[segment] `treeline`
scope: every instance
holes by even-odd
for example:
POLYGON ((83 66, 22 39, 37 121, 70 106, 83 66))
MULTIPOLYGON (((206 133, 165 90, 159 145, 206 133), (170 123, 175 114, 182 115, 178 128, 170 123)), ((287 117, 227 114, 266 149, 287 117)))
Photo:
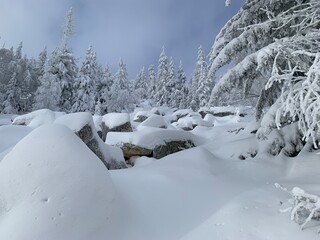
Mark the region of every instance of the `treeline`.
POLYGON ((72 34, 72 12, 70 9, 66 17, 62 43, 49 55, 46 48, 39 55, 38 59, 28 59, 26 56, 22 57, 22 42, 16 50, 0 48, 0 113, 24 113, 39 109, 46 108, 57 111, 73 112, 88 111, 92 113, 103 114, 109 112, 131 111, 137 103, 143 100, 149 100, 152 105, 195 109, 207 105, 213 85, 213 79, 208 76, 208 66, 203 49, 199 47, 198 57, 192 79, 188 82, 181 62, 176 71, 172 58, 169 59, 164 50, 160 54, 157 70, 152 65, 148 69, 142 68, 135 80, 129 80, 125 63, 120 58, 118 70, 115 74, 111 73, 108 66, 104 67, 98 63, 95 51, 89 46, 83 61, 79 66, 73 54, 72 50, 68 45, 68 40, 72 34))

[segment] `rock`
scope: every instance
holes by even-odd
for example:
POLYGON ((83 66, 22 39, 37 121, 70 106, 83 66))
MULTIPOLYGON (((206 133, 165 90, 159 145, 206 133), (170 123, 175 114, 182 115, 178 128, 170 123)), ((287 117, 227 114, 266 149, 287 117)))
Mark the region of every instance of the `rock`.
POLYGON ((205 140, 189 132, 156 128, 144 128, 142 130, 130 133, 126 133, 112 132, 108 133, 106 141, 109 144, 116 146, 120 146, 126 159, 129 159, 134 156, 142 156, 153 157, 157 159, 161 158, 168 155, 176 152, 203 144, 204 141, 205 140))
POLYGON ((163 116, 158 115, 154 114, 153 114, 140 124, 139 127, 148 127, 165 128, 163 129, 167 128, 167 124, 163 116))
POLYGON ((106 136, 108 132, 132 132, 132 126, 131 126, 129 114, 125 113, 108 113, 102 117, 101 126, 101 138, 104 142, 106 140, 106 136))
POLYGON ((195 145, 191 140, 184 140, 182 141, 174 141, 166 142, 165 144, 159 145, 156 146, 153 151, 153 156, 154 158, 159 159, 173 153, 178 152, 182 150, 188 149, 196 146, 195 145))
POLYGON ((128 159, 134 156, 152 156, 154 150, 145 148, 129 143, 124 143, 122 147, 121 148, 123 152, 125 158, 128 159))
POLYGON ((144 121, 151 115, 150 112, 144 111, 140 111, 136 113, 133 119, 134 122, 142 123, 144 121))
MULTIPOLYGON (((98 135, 94 126, 93 119, 90 113, 85 113, 74 113, 65 115, 57 119, 54 123, 62 124, 66 126, 72 130, 87 146, 103 163, 108 169, 115 169, 126 168, 126 165, 123 156, 117 153, 117 150, 113 149, 114 151, 111 150, 112 147, 108 146, 102 141, 98 135)), ((118 147, 119 153, 121 150, 118 147)))

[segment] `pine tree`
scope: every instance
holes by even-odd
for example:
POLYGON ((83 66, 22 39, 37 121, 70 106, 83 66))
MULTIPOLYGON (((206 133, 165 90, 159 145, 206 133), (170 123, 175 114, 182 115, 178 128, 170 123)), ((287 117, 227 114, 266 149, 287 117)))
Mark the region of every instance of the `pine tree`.
MULTIPOLYGON (((260 110, 277 99, 274 96, 277 89, 275 85, 273 91, 267 91, 264 87, 271 74, 274 59, 277 54, 279 47, 291 37, 295 35, 300 27, 299 23, 307 24, 301 19, 304 17, 294 13, 295 9, 303 7, 300 0, 273 1, 269 0, 247 0, 239 12, 232 18, 228 22, 221 30, 216 39, 210 54, 210 65, 209 76, 216 76, 217 71, 225 66, 229 66, 229 70, 225 72, 213 89, 210 100, 210 105, 216 105, 245 102, 247 104, 256 104, 260 110), (287 17, 292 14, 296 16, 292 20, 287 17)), ((257 117, 259 118, 262 112, 258 110, 257 117)), ((283 57, 279 57, 278 61, 284 61, 283 57)))
POLYGON ((99 79, 97 86, 97 104, 100 103, 100 107, 101 115, 103 115, 107 113, 108 111, 108 106, 111 96, 111 88, 113 84, 113 78, 108 65, 103 69, 102 77, 100 78, 99 79))
POLYGON ((74 93, 73 86, 78 74, 78 70, 75 59, 73 55, 72 51, 67 45, 68 38, 73 34, 72 27, 72 8, 67 12, 66 21, 63 34, 63 38, 62 43, 60 48, 56 48, 51 55, 47 65, 45 68, 45 73, 41 79, 41 85, 37 91, 36 96, 36 102, 34 105, 34 109, 44 108, 48 108, 54 110, 60 110, 70 112, 74 102, 74 98, 73 93, 74 93), (52 90, 47 88, 52 85, 52 90), (45 100, 46 96, 49 99, 45 100))
POLYGON ((149 92, 148 98, 152 100, 154 100, 155 97, 154 97, 156 93, 156 75, 154 67, 154 65, 150 65, 148 69, 148 94, 149 92))
POLYGON ((198 53, 197 60, 194 72, 192 77, 191 84, 191 100, 190 105, 193 110, 194 110, 198 109, 201 105, 201 107, 207 105, 208 102, 210 97, 211 91, 211 86, 213 83, 209 80, 211 80, 208 75, 208 72, 206 59, 204 51, 201 45, 198 49, 198 53))
POLYGON ((11 78, 7 85, 6 85, 4 89, 5 91, 4 97, 4 101, 2 103, 2 109, 3 109, 2 113, 9 114, 14 114, 18 113, 19 108, 19 104, 18 100, 21 94, 21 90, 18 85, 16 75, 16 73, 13 73, 11 78))
POLYGON ((145 68, 143 67, 140 71, 136 78, 134 82, 134 86, 133 86, 136 97, 138 100, 142 100, 147 98, 147 91, 148 89, 146 75, 145 68))
POLYGON ((96 57, 96 53, 93 50, 91 44, 88 49, 77 80, 74 85, 74 102, 72 108, 72 112, 82 112, 87 111, 93 113, 95 112, 96 97, 96 93, 95 93, 98 74, 98 66, 96 57))
POLYGON ((165 93, 166 95, 166 90, 165 86, 168 78, 169 72, 169 61, 167 56, 166 56, 164 48, 163 49, 159 58, 158 72, 156 88, 155 99, 155 103, 159 106, 161 106, 165 104, 166 103, 166 99, 164 97, 165 93))
POLYGON ((178 99, 176 99, 176 84, 177 80, 176 79, 176 75, 173 60, 174 59, 170 58, 168 73, 168 76, 165 85, 165 89, 166 89, 164 97, 164 104, 171 107, 178 107, 178 99))
POLYGON ((179 102, 179 105, 177 107, 181 109, 187 108, 189 104, 188 104, 187 100, 188 96, 188 92, 186 84, 187 79, 183 68, 182 62, 180 61, 179 67, 177 73, 177 78, 178 80, 176 89, 176 93, 177 105, 179 102))
POLYGON ((113 112, 120 112, 124 111, 129 112, 133 110, 133 104, 134 100, 132 95, 129 89, 128 75, 126 67, 122 59, 120 59, 119 64, 119 69, 114 79, 113 86, 112 84, 111 91, 111 97, 108 106, 108 111, 113 112))

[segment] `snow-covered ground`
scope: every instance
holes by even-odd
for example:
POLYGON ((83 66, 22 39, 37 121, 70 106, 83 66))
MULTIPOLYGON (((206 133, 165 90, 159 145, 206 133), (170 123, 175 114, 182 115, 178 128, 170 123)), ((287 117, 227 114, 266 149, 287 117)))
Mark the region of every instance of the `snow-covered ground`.
MULTIPOLYGON (((265 150, 264 142, 259 142, 251 132, 256 129, 251 109, 246 109, 246 117, 239 117, 237 114, 223 117, 208 116, 205 120, 215 125, 197 126, 188 134, 203 140, 200 146, 172 154, 159 160, 143 157, 136 159, 134 167, 118 170, 107 170, 103 164, 69 128, 52 122, 51 117, 48 124, 43 124, 43 119, 36 119, 37 123, 30 126, 20 126, 8 125, 0 127, 0 239, 9 240, 40 239, 145 240, 173 240, 177 239, 190 240, 212 239, 259 240, 279 240, 286 239, 295 240, 317 239, 320 225, 317 221, 310 222, 302 232, 298 224, 290 220, 290 213, 283 213, 279 210, 288 208, 290 195, 276 188, 274 184, 279 183, 290 189, 297 186, 315 195, 320 195, 320 164, 318 151, 310 152, 304 151, 294 158, 287 157, 282 154, 276 157, 269 155, 265 150)), ((140 131, 147 131, 139 127, 132 133, 123 133, 139 144, 140 131)), ((167 124, 175 117, 172 112, 161 109, 167 124)), ((154 136, 167 130, 154 128, 154 136)), ((2 116, 2 123, 11 123, 2 116)), ((148 136, 152 134, 152 128, 148 128, 148 136)), ((175 131, 168 129, 168 134, 175 131)))

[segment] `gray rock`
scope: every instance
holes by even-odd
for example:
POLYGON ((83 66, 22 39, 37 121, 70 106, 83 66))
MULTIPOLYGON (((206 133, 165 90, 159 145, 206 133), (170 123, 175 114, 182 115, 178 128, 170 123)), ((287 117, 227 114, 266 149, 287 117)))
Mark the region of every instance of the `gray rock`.
POLYGON ((134 156, 152 156, 153 151, 154 150, 145 148, 129 143, 124 143, 122 147, 121 148, 123 152, 125 158, 128 159, 134 156))
POLYGON ((195 144, 190 140, 185 140, 181 141, 174 141, 166 142, 165 144, 156 146, 153 151, 153 157, 157 159, 159 159, 173 153, 190 148, 195 147, 195 144))
POLYGON ((98 132, 99 135, 102 140, 104 141, 106 140, 106 136, 108 132, 133 132, 132 127, 130 122, 127 122, 121 125, 117 126, 113 128, 109 128, 103 121, 101 124, 101 127, 102 131, 100 133, 98 132))
POLYGON ((142 123, 144 121, 149 117, 144 115, 143 115, 139 115, 135 117, 137 118, 134 119, 134 122, 142 123))

